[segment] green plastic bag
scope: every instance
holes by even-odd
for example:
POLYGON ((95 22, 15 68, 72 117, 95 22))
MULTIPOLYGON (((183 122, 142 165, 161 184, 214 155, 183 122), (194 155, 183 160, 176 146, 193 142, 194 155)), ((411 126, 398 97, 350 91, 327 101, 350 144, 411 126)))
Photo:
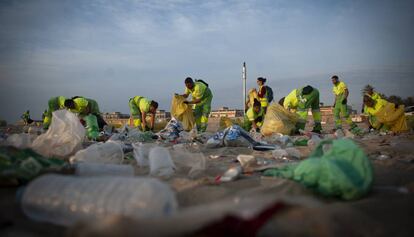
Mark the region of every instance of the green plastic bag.
POLYGON ((276 176, 295 180, 325 196, 338 197, 347 200, 351 200, 360 198, 370 190, 373 182, 373 173, 372 166, 364 151, 351 140, 347 139, 339 139, 337 140, 328 140, 322 141, 310 156, 305 160, 296 165, 291 165, 280 168, 266 170, 264 173, 265 176, 276 176), (332 146, 324 153, 324 146, 332 146))
POLYGON ((55 158, 46 158, 42 156, 30 149, 25 149, 21 150, 10 146, 8 147, 0 147, 0 179, 8 180, 12 179, 16 179, 23 183, 27 182, 44 172, 51 170, 60 170, 66 164, 63 160, 55 158))

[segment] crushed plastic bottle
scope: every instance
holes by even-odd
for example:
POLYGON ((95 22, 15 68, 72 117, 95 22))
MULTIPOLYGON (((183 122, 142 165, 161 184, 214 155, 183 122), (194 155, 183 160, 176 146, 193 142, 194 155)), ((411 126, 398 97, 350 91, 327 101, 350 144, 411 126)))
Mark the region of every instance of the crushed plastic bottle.
POLYGON ((165 216, 169 216, 175 212, 177 208, 177 202, 174 193, 169 186, 156 179, 149 178, 115 177, 106 176, 102 177, 82 177, 58 175, 53 174, 41 176, 29 184, 23 193, 21 206, 25 215, 34 220, 48 222, 60 225, 69 226, 83 220, 95 220, 107 217, 120 215, 132 218, 156 218, 165 216))

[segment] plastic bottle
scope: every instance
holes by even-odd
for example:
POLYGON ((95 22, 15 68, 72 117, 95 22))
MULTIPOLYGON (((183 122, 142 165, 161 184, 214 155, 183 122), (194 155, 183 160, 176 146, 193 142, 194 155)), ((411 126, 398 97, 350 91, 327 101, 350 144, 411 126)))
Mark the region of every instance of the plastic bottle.
POLYGON ((71 163, 81 162, 90 163, 104 163, 121 164, 123 160, 124 156, 123 149, 120 143, 113 141, 109 141, 105 143, 97 143, 90 146, 85 149, 78 151, 75 155, 70 158, 71 163))
POLYGON ((167 185, 155 179, 147 178, 113 177, 115 176, 95 177, 82 177, 58 175, 53 174, 41 176, 30 183, 24 192, 22 199, 22 210, 28 217, 38 221, 43 221, 68 226, 82 220, 94 220, 115 215, 120 215, 133 218, 143 218, 168 216, 176 211, 177 205, 174 193, 167 185))
POLYGON ((171 176, 175 171, 175 166, 171 158, 171 156, 167 148, 163 147, 155 147, 150 149, 149 156, 150 175, 155 176, 165 177, 167 178, 171 176))
POLYGON ((108 164, 86 163, 77 163, 75 167, 76 167, 75 171, 76 175, 81 176, 121 176, 130 177, 134 176, 134 170, 132 166, 130 165, 124 165, 108 164))

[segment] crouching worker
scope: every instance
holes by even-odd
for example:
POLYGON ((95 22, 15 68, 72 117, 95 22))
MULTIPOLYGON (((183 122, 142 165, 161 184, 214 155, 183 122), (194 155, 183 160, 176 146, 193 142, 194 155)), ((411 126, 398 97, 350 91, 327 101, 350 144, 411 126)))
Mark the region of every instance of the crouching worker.
POLYGON ((403 132, 408 130, 408 128, 404 111, 404 106, 402 105, 398 106, 385 100, 380 98, 374 99, 366 94, 363 100, 366 108, 365 111, 370 117, 369 124, 375 129, 385 131, 390 131, 398 133, 399 132, 403 132))
POLYGON ((283 105, 285 109, 290 109, 296 111, 300 118, 296 125, 296 134, 300 130, 304 130, 307 120, 308 114, 308 110, 311 109, 314 122, 314 127, 312 131, 316 133, 321 133, 322 128, 321 125, 321 117, 319 100, 319 91, 315 88, 309 85, 302 88, 294 90, 287 95, 284 100, 278 102, 283 105))
POLYGON ((133 120, 133 126, 143 131, 152 130, 154 129, 155 119, 155 114, 158 107, 158 103, 156 101, 150 100, 142 96, 135 96, 129 100, 129 105, 131 117, 133 120), (146 122, 146 118, 149 113, 150 117, 150 126, 148 127, 146 122))
POLYGON ((256 99, 254 99, 254 101, 253 106, 248 109, 245 115, 244 120, 243 127, 246 131, 250 131, 253 130, 259 133, 260 129, 260 128, 263 124, 264 116, 264 110, 262 107, 260 102, 256 99))
POLYGON ((95 100, 78 96, 76 96, 70 99, 66 99, 64 103, 65 108, 74 113, 77 113, 79 117, 83 120, 85 124, 84 124, 87 130, 87 135, 89 139, 97 139, 99 136, 99 131, 103 129, 103 127, 107 124, 102 117, 99 109, 98 104, 95 100))

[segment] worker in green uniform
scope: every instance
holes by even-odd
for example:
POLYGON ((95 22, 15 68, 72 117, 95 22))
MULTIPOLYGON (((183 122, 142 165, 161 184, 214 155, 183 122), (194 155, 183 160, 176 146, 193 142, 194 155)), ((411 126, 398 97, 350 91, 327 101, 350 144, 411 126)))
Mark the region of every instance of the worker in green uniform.
POLYGON ((345 122, 350 125, 351 130, 358 130, 356 124, 351 120, 348 109, 347 104, 347 100, 349 93, 349 91, 345 83, 339 80, 338 76, 335 75, 331 77, 331 78, 333 85, 333 92, 335 97, 334 104, 334 111, 335 129, 340 129, 342 128, 342 124, 341 117, 345 118, 345 122))
POLYGON ((46 131, 49 127, 51 122, 53 112, 61 109, 65 109, 65 103, 66 97, 62 96, 56 96, 58 97, 53 97, 49 99, 48 104, 48 109, 43 120, 43 127, 46 131))
POLYGON ((253 106, 248 109, 244 117, 243 129, 247 131, 253 130, 259 133, 260 129, 260 128, 263 124, 264 116, 264 110, 259 101, 260 100, 254 99, 253 106))
POLYGON ((107 124, 101 115, 98 104, 95 100, 79 96, 76 96, 70 99, 66 99, 64 103, 65 108, 74 113, 77 113, 80 118, 86 123, 87 134, 88 138, 93 139, 98 138, 99 134, 99 130, 103 128, 107 124))
POLYGON ((24 112, 21 117, 25 125, 31 124, 33 121, 30 117, 30 111, 28 110, 24 112))
POLYGON ((203 80, 199 80, 193 81, 192 77, 188 77, 184 80, 186 88, 183 95, 186 99, 191 93, 192 97, 192 101, 186 101, 183 103, 193 104, 193 111, 196 122, 198 132, 205 132, 207 128, 208 118, 211 111, 211 104, 213 96, 211 91, 207 84, 203 80))
POLYGON ((134 127, 141 129, 142 131, 146 131, 148 129, 152 130, 154 129, 155 119, 155 114, 158 107, 158 103, 157 102, 153 100, 149 100, 149 99, 142 96, 135 96, 129 100, 129 105, 131 117, 133 119, 133 123, 134 127), (151 116, 150 120, 150 124, 149 129, 146 122, 146 120, 147 114, 151 116))
POLYGON ((283 107, 294 111, 299 115, 299 120, 296 125, 297 133, 300 129, 304 131, 308 115, 308 110, 311 109, 314 122, 314 127, 312 131, 316 133, 321 133, 322 128, 321 124, 320 101, 319 91, 311 86, 309 85, 302 88, 293 90, 279 103, 283 104, 283 107))

